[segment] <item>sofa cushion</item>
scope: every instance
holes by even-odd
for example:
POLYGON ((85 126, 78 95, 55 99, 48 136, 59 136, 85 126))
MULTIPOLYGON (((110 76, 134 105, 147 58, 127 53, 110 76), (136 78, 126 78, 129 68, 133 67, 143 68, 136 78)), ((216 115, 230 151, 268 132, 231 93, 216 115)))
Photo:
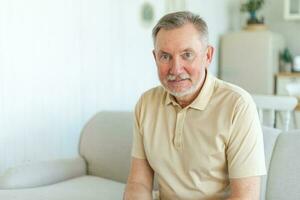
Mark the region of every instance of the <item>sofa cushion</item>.
POLYGON ((79 151, 81 156, 87 161, 87 173, 90 175, 98 176, 114 180, 125 183, 126 182, 129 171, 131 156, 131 150, 133 123, 133 112, 100 112, 91 119, 84 128, 81 135, 80 147, 79 151))
POLYGON ((283 131, 282 130, 270 127, 263 126, 262 128, 263 132, 264 141, 265 159, 267 171, 269 168, 270 162, 272 157, 272 153, 276 142, 279 134, 283 131))
POLYGON ((80 157, 75 157, 77 158, 61 159, 53 160, 37 162, 33 162, 22 165, 17 166, 9 169, 0 177, 0 189, 13 189, 30 188, 35 187, 57 183, 65 180, 81 176, 86 175, 86 165, 84 160, 80 157))
POLYGON ((0 199, 11 200, 97 200, 101 199, 110 200, 118 200, 122 199, 125 184, 98 177, 92 176, 83 176, 76 178, 72 179, 59 183, 47 186, 39 187, 28 189, 6 190, 0 190, 0 199))
MULTIPOLYGON (((262 127, 264 140, 265 159, 266 167, 267 171, 269 171, 269 167, 272 156, 273 150, 278 136, 282 131, 282 130, 264 126, 262 127)), ((265 200, 265 195, 267 184, 267 177, 268 176, 264 175, 261 180, 261 193, 260 198, 261 200, 265 200)))
POLYGON ((277 140, 271 161, 268 177, 267 196, 266 200, 284 200, 282 199, 296 200, 300 199, 300 186, 299 182, 300 178, 300 161, 299 157, 300 153, 300 130, 296 131, 288 132, 280 134, 277 140))

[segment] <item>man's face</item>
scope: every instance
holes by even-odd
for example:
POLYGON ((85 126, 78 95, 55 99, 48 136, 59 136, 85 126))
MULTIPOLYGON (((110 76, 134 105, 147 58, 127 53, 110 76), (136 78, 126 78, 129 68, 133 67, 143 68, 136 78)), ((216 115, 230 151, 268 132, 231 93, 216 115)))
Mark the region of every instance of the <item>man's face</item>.
POLYGON ((199 31, 191 24, 187 24, 179 28, 168 30, 162 29, 158 32, 153 52, 158 69, 158 73, 160 81, 165 88, 173 95, 176 97, 181 97, 189 95, 192 95, 197 92, 203 82, 205 75, 205 70, 211 61, 213 49, 210 47, 203 46, 200 37, 199 31))

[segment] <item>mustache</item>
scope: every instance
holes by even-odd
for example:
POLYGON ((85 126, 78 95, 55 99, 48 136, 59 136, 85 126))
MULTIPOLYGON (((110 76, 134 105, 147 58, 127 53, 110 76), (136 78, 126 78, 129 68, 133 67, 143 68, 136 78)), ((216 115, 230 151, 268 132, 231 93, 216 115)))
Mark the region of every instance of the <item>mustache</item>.
POLYGON ((171 74, 167 76, 167 80, 169 81, 173 81, 177 80, 180 81, 181 80, 190 79, 190 76, 187 74, 172 75, 171 74))

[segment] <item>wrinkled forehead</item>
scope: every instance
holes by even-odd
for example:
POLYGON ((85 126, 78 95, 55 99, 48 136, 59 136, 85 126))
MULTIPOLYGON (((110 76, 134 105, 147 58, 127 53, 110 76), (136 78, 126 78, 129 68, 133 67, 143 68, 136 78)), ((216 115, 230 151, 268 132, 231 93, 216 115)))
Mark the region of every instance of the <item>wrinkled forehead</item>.
POLYGON ((191 25, 185 25, 185 26, 178 28, 172 29, 166 30, 168 29, 161 29, 158 33, 156 39, 156 41, 154 47, 156 51, 160 51, 171 52, 176 51, 178 52, 183 51, 187 49, 192 49, 195 51, 197 51, 203 48, 199 31, 196 29, 191 25))

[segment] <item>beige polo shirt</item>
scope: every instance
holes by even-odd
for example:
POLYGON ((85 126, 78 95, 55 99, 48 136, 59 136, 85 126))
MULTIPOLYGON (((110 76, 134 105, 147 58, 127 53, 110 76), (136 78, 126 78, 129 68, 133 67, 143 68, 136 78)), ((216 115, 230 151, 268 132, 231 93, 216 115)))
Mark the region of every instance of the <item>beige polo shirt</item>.
POLYGON ((210 200, 221 199, 227 195, 229 188, 229 178, 238 178, 263 175, 266 173, 265 164, 262 133, 258 116, 255 105, 250 95, 242 89, 218 79, 208 73, 203 87, 197 98, 188 106, 183 109, 176 102, 173 97, 160 86, 145 92, 137 103, 135 111, 135 121, 132 153, 133 157, 147 160, 157 175, 158 179, 161 200, 210 200))

